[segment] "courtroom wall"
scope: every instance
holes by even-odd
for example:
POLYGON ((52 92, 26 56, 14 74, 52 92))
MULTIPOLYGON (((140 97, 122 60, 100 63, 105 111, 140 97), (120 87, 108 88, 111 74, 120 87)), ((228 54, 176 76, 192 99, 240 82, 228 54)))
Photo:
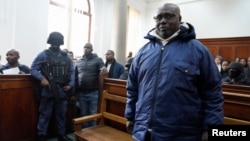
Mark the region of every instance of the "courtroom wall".
MULTIPOLYGON (((1 47, 0 54, 2 57, 1 64, 6 63, 5 56, 6 51, 11 48, 19 50, 21 55, 20 62, 25 64, 30 65, 36 54, 47 47, 46 41, 48 35, 47 31, 49 0, 36 1, 32 0, 24 0, 20 1, 16 0, 0 0, 0 37, 1 47)), ((175 2, 179 4, 182 11, 183 20, 192 23, 195 27, 198 39, 212 38, 239 37, 249 36, 250 30, 248 23, 250 23, 250 15, 249 17, 250 9, 246 6, 250 5, 250 0, 185 0, 184 3, 179 0, 169 0, 169 2, 175 2)), ((92 28, 93 35, 95 35, 92 40, 95 47, 95 51, 99 56, 103 57, 104 52, 103 51, 110 48, 110 44, 112 37, 109 32, 112 27, 110 26, 109 22, 112 21, 113 15, 112 10, 108 9, 113 7, 114 0, 90 0, 94 7, 99 7, 94 9, 93 18, 95 24, 92 28)), ((164 0, 158 2, 146 3, 141 0, 136 1, 132 0, 127 0, 128 5, 138 10, 141 14, 141 32, 137 34, 140 38, 134 47, 134 53, 148 40, 143 39, 143 38, 149 30, 155 26, 153 18, 156 9, 166 1, 164 0)))

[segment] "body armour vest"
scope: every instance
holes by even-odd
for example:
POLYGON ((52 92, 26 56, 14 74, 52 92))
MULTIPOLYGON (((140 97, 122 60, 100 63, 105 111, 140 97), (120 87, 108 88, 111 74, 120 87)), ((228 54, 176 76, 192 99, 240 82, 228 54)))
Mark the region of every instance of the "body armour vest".
POLYGON ((47 64, 48 74, 52 75, 49 77, 53 77, 54 81, 58 84, 63 84, 61 85, 68 83, 70 79, 69 68, 69 60, 67 56, 67 53, 60 50, 59 52, 55 53, 52 51, 48 49, 49 50, 45 50, 45 51, 47 58, 47 64), (62 55, 59 55, 60 54, 62 55))

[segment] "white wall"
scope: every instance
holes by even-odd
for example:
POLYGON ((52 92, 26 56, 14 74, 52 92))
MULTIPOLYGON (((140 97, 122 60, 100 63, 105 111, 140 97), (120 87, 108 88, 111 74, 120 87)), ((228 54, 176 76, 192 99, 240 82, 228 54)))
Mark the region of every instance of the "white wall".
MULTIPOLYGON (((141 0, 127 0, 128 5, 138 10, 142 14, 141 21, 141 33, 137 36, 141 36, 141 40, 139 40, 137 45, 135 45, 135 50, 138 50, 147 40, 143 39, 143 38, 149 30, 155 26, 153 18, 158 7, 159 6, 166 2, 176 2, 180 7, 183 20, 189 22, 195 26, 197 38, 211 38, 234 37, 250 36, 250 30, 249 26, 250 20, 250 9, 248 8, 250 4, 250 0, 164 0, 150 3, 146 3, 141 0)), ((27 65, 30 65, 37 53, 46 48, 47 46, 46 42, 48 34, 47 32, 49 0, 0 0, 0 44, 1 42, 0 54, 2 57, 1 63, 6 64, 5 55, 6 51, 12 48, 19 50, 21 55, 20 62, 27 65)), ((93 16, 92 37, 91 41, 94 45, 94 50, 99 56, 104 57, 104 52, 112 46, 113 17, 113 6, 114 0, 93 0, 94 8, 91 8, 94 12, 93 16)))
MULTIPOLYGON (((182 18, 182 21, 188 22, 195 26, 196 33, 198 38, 216 38, 231 37, 235 37, 250 36, 250 30, 249 26, 250 20, 250 8, 249 10, 250 0, 174 0, 168 0, 171 2, 176 3, 180 6, 182 18)), ((148 4, 147 11, 148 11, 147 18, 147 26, 145 30, 149 29, 155 26, 152 18, 154 15, 158 7, 168 1, 162 0, 162 2, 156 2, 148 4)))
POLYGON ((33 0, 0 0, 0 37, 1 47, 0 54, 2 57, 1 64, 6 64, 6 58, 5 60, 7 50, 11 49, 15 49, 19 51, 21 56, 19 61, 29 66, 38 52, 39 52, 46 47, 47 29, 48 17, 47 19, 48 12, 49 0, 41 0, 37 1, 33 0))

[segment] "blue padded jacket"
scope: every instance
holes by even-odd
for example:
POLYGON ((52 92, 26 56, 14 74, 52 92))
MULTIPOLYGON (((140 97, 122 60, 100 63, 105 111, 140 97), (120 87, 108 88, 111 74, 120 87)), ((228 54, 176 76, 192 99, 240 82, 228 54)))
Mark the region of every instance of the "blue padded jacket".
POLYGON ((222 105, 223 107, 223 99, 220 74, 212 56, 207 48, 202 43, 195 39, 195 32, 193 26, 190 24, 186 23, 187 26, 180 26, 180 30, 178 35, 170 40, 166 45, 163 45, 157 37, 149 33, 156 29, 151 30, 145 38, 149 40, 138 52, 135 57, 129 73, 127 84, 127 101, 125 113, 125 117, 135 123, 133 133, 133 138, 137 141, 142 141, 148 129, 152 129, 152 137, 153 141, 200 141, 201 139, 202 132, 207 130, 208 126, 211 125, 223 124, 223 119, 224 115, 222 105))

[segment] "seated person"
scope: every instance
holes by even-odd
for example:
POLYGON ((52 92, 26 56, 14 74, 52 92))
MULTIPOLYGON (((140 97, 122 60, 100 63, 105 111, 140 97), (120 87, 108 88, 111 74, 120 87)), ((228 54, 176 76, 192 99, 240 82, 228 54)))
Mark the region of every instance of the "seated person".
POLYGON ((223 60, 221 66, 221 77, 224 78, 228 76, 228 69, 230 62, 226 60, 223 60))
POLYGON ((218 68, 219 72, 221 72, 221 64, 223 60, 223 57, 218 55, 217 55, 214 60, 218 68))
POLYGON ((225 84, 231 84, 246 85, 250 85, 250 84, 249 80, 245 78, 244 69, 243 65, 238 62, 234 62, 230 63, 228 72, 228 76, 222 79, 222 83, 225 84))
POLYGON ((241 63, 245 69, 247 66, 247 60, 244 58, 240 58, 239 63, 241 63))
POLYGON ((19 52, 13 49, 9 50, 6 54, 6 59, 8 63, 4 65, 0 66, 0 74, 4 74, 4 70, 5 70, 18 67, 19 70, 18 74, 29 74, 30 72, 30 68, 27 66, 19 63, 18 61, 19 57, 20 59, 19 52))
POLYGON ((247 66, 248 67, 244 68, 246 78, 249 79, 250 79, 250 57, 248 57, 247 62, 247 66))

